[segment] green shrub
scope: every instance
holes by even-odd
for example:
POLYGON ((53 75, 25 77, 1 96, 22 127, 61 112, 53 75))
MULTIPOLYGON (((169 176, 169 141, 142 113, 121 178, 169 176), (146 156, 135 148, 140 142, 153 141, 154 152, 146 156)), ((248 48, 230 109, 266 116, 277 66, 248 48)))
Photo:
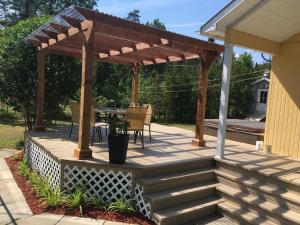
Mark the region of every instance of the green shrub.
POLYGON ((16 146, 15 146, 17 150, 23 149, 24 147, 24 143, 25 145, 24 139, 19 140, 16 144, 16 146))
POLYGON ((86 204, 89 205, 93 206, 97 209, 101 208, 102 207, 102 203, 100 199, 96 197, 90 197, 89 199, 88 197, 86 204))
POLYGON ((73 192, 69 193, 66 197, 66 202, 69 207, 74 209, 77 208, 80 210, 81 215, 83 215, 83 209, 87 206, 93 206, 96 208, 101 208, 102 206, 101 200, 99 198, 93 197, 88 197, 88 195, 86 193, 85 186, 83 185, 77 185, 74 190, 73 192))
POLYGON ((20 113, 13 110, 9 108, 6 109, 0 108, 0 120, 5 121, 11 121, 21 119, 21 115, 20 113))
POLYGON ((84 206, 86 203, 88 198, 84 189, 84 186, 82 185, 78 185, 74 188, 76 189, 71 193, 67 195, 67 203, 69 207, 74 208, 79 208, 80 206, 84 206))
POLYGON ((109 203, 107 207, 105 208, 109 211, 120 213, 124 213, 135 212, 135 209, 134 209, 130 200, 126 200, 125 198, 121 198, 121 199, 115 202, 113 202, 109 203))
POLYGON ((19 173, 27 179, 29 178, 30 174, 31 173, 30 168, 28 164, 26 159, 22 160, 24 161, 21 161, 18 167, 18 169, 19 173))
POLYGON ((56 207, 60 205, 65 202, 65 196, 63 192, 58 188, 51 188, 50 182, 50 178, 45 180, 39 176, 37 172, 31 170, 26 160, 24 159, 19 165, 18 169, 21 175, 25 177, 30 183, 36 191, 39 196, 46 202, 48 206, 52 207, 56 207))
MULTIPOLYGON (((58 188, 50 189, 52 188, 46 188, 42 198, 45 202, 46 200, 47 205, 51 207, 56 207, 60 205, 65 202, 65 196, 63 192, 58 188)), ((47 181, 47 187, 50 187, 49 183, 47 181)))

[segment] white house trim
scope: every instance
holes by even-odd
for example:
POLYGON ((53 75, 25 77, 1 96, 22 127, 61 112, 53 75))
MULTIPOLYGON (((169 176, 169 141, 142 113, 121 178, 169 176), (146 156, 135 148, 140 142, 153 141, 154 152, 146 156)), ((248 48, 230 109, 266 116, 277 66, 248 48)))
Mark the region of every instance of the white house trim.
POLYGON ((225 48, 223 65, 222 82, 220 101, 219 116, 219 121, 217 137, 217 141, 216 158, 221 159, 224 157, 225 139, 226 134, 227 118, 228 107, 229 93, 230 82, 231 70, 233 54, 233 45, 231 44, 225 44, 225 48))

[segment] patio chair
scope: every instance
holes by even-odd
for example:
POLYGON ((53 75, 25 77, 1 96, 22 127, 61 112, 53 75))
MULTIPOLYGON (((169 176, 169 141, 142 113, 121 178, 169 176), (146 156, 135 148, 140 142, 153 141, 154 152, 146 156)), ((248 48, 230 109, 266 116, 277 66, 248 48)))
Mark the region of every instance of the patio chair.
MULTIPOLYGON (((94 142, 95 131, 96 133, 97 131, 99 140, 103 141, 101 128, 104 127, 106 128, 106 133, 107 135, 108 124, 104 122, 97 122, 96 119, 96 114, 94 110, 94 109, 93 105, 91 108, 90 127, 93 128, 92 143, 91 143, 93 146, 94 142)), ((72 118, 71 130, 70 131, 69 137, 70 139, 72 134, 74 123, 79 125, 80 117, 80 103, 75 101, 70 100, 69 102, 71 110, 72 118)))
POLYGON ((151 125, 153 110, 151 105, 149 104, 144 104, 143 107, 147 107, 147 110, 144 123, 145 126, 148 126, 149 135, 150 141, 152 140, 151 133, 151 125))
POLYGON ((134 143, 136 143, 137 138, 138 134, 140 135, 142 146, 143 149, 144 147, 144 128, 145 118, 147 110, 148 107, 128 107, 127 112, 126 110, 125 118, 129 123, 128 131, 134 131, 134 143))

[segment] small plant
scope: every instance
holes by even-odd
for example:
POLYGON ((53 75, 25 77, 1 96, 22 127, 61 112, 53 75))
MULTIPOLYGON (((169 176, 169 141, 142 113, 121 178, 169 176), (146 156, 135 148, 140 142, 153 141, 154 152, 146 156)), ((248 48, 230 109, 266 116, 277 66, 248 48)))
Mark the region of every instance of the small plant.
POLYGON ((19 169, 20 174, 26 178, 30 183, 36 191, 39 196, 46 202, 48 206, 52 207, 56 207, 63 203, 65 198, 63 192, 61 192, 59 188, 51 188, 50 181, 49 179, 45 180, 38 175, 35 171, 31 171, 31 170, 26 160, 23 160, 19 165, 18 169, 19 169))
POLYGON ((48 206, 52 207, 56 207, 60 205, 64 202, 65 196, 64 198, 64 194, 59 188, 55 188, 53 189, 48 189, 50 190, 46 192, 44 197, 41 199, 45 200, 48 205, 48 206))
POLYGON ((135 212, 135 210, 132 205, 130 200, 126 200, 125 198, 121 198, 121 199, 115 202, 113 202, 109 203, 107 207, 105 208, 109 211, 120 213, 126 213, 135 212))
POLYGON ((72 193, 67 196, 67 203, 69 207, 74 208, 80 208, 80 206, 84 206, 87 201, 87 199, 88 199, 84 189, 84 186, 82 185, 77 185, 72 193))
POLYGON ((39 185, 41 181, 39 180, 41 180, 38 174, 34 171, 30 172, 30 173, 28 177, 28 179, 33 186, 39 186, 39 185))
POLYGON ((19 173, 27 179, 29 178, 31 172, 30 167, 29 167, 26 159, 23 159, 23 161, 21 161, 18 167, 19 173))
POLYGON ((24 148, 24 143, 25 143, 23 139, 19 140, 16 144, 16 146, 15 146, 17 150, 20 150, 24 148))
POLYGON ((30 175, 29 180, 33 186, 39 196, 44 197, 46 196, 49 191, 51 191, 47 180, 43 180, 36 172, 32 172, 31 177, 30 175))
POLYGON ((100 199, 96 197, 90 197, 89 199, 88 197, 86 204, 89 205, 93 206, 97 209, 100 209, 102 207, 102 203, 100 199))
POLYGON ((109 135, 115 136, 123 134, 127 134, 128 129, 129 125, 129 122, 127 120, 118 118, 116 117, 111 117, 109 121, 109 135))

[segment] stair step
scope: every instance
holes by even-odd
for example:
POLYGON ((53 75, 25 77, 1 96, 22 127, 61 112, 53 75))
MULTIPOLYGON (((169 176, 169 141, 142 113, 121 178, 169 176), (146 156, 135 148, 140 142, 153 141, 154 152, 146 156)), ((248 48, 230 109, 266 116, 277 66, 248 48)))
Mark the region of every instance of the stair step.
MULTIPOLYGON (((250 224, 259 225, 263 224, 266 225, 275 225, 277 224, 273 222, 265 218, 264 218, 257 214, 252 212, 250 212, 227 201, 225 201, 223 202, 218 204, 218 207, 225 211, 226 212, 234 216, 235 217, 237 217, 243 221, 244 221, 250 224)), ((240 224, 245 224, 243 223, 242 223, 240 224)))
POLYGON ((147 177, 160 175, 176 173, 191 170, 198 169, 202 169, 206 168, 213 167, 215 166, 215 162, 213 158, 211 157, 202 157, 204 158, 196 159, 190 159, 185 161, 175 162, 171 164, 170 163, 160 164, 161 165, 154 164, 153 166, 149 166, 145 168, 141 168, 141 169, 137 171, 137 177, 147 177))
POLYGON ((218 204, 222 202, 224 200, 217 198, 219 197, 210 197, 208 198, 188 203, 182 205, 167 209, 155 211, 153 213, 154 218, 158 221, 158 225, 179 225, 188 224, 187 222, 204 217, 206 218, 215 214, 216 210, 218 204))
POLYGON ((214 182, 210 182, 208 183, 197 183, 193 185, 185 186, 164 191, 146 194, 145 197, 150 204, 153 211, 156 210, 163 208, 168 208, 176 204, 178 205, 181 204, 194 201, 196 199, 200 200, 201 199, 206 198, 209 196, 214 196, 216 193, 216 187, 220 185, 220 184, 214 182))
POLYGON ((252 188, 267 193, 271 195, 280 197, 285 200, 289 201, 295 204, 300 205, 300 201, 299 194, 279 188, 277 185, 265 184, 264 184, 260 181, 254 178, 249 178, 241 176, 243 175, 238 176, 226 171, 223 171, 219 169, 215 171, 216 175, 219 176, 224 177, 235 182, 252 188))
POLYGON ((170 189, 171 188, 184 186, 201 182, 206 182, 213 181, 215 177, 214 170, 214 168, 208 168, 204 169, 200 169, 185 171, 177 173, 161 175, 143 178, 138 179, 138 183, 139 183, 144 186, 144 189, 145 193, 156 192, 170 189))
POLYGON ((217 187, 217 190, 228 195, 237 200, 239 200, 255 206, 262 209, 267 211, 273 215, 277 215, 286 219, 290 221, 290 222, 299 223, 300 225, 300 214, 295 212, 292 210, 280 207, 278 205, 263 199, 261 199, 254 195, 245 193, 237 189, 230 187, 226 185, 221 185, 217 187))

